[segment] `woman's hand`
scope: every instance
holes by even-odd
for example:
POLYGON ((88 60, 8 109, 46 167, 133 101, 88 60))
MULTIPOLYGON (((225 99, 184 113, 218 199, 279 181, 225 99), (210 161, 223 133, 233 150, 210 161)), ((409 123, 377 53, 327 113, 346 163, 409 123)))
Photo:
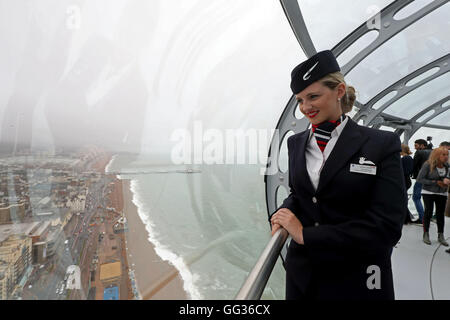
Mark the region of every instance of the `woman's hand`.
POLYGON ((450 179, 446 178, 445 177, 443 181, 444 183, 444 184, 448 186, 449 184, 450 186, 450 179))
POLYGON ((445 181, 442 181, 438 180, 437 183, 441 188, 443 188, 447 187, 447 183, 446 185, 445 181))
POLYGON ((303 239, 303 226, 301 223, 291 210, 286 208, 282 208, 277 211, 271 218, 272 228, 272 236, 280 227, 280 226, 287 230, 291 237, 295 241, 299 244, 304 244, 303 239))
POLYGON ((281 226, 277 223, 273 223, 271 220, 272 230, 272 237, 276 232, 277 230, 281 228, 281 226))

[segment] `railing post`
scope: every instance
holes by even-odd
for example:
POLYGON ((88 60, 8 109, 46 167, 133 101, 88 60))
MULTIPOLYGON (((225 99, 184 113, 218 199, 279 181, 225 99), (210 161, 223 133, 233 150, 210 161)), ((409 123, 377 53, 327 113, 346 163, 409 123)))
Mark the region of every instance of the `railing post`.
POLYGON ((288 236, 288 232, 284 228, 280 228, 272 237, 271 239, 260 256, 254 267, 248 276, 245 282, 238 293, 235 299, 238 300, 259 300, 262 294, 276 262, 286 240, 288 236))

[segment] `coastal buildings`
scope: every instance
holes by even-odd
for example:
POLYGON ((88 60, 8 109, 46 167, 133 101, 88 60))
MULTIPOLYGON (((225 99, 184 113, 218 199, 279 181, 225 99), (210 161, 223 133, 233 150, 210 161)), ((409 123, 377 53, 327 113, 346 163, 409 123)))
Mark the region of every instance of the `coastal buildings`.
POLYGON ((5 300, 9 297, 12 292, 14 287, 13 280, 13 266, 10 264, 4 261, 0 260, 0 300, 5 300))
POLYGON ((122 233, 128 230, 128 227, 126 222, 126 218, 122 217, 113 225, 113 230, 115 234, 122 233))
POLYGON ((86 195, 78 195, 74 197, 73 197, 67 201, 66 206, 68 208, 74 213, 79 212, 83 212, 85 209, 86 199, 86 195))
POLYGON ((13 204, 6 207, 0 207, 0 225, 3 224, 10 223, 14 221, 18 221, 22 222, 24 220, 25 216, 25 205, 24 203, 21 203, 17 204, 13 204))
POLYGON ((110 158, 102 157, 103 164, 99 164, 96 159, 78 160, 75 166, 73 158, 55 157, 53 159, 25 156, 0 158, 0 300, 9 299, 85 299, 90 291, 94 293, 89 296, 94 299, 103 299, 103 289, 115 287, 110 297, 131 297, 128 275, 128 267, 125 249, 122 244, 126 227, 125 219, 121 217, 123 208, 121 194, 122 188, 118 188, 119 182, 113 175, 104 175, 104 169, 110 158), (98 234, 105 235, 103 241, 97 241, 98 234), (100 296, 96 297, 96 286, 100 296), (119 189, 114 194, 111 189, 119 189))
POLYGON ((2 299, 4 299, 11 294, 22 279, 26 270, 34 264, 39 263, 44 263, 48 258, 54 254, 57 247, 62 244, 61 227, 51 227, 51 221, 38 221, 29 223, 7 224, 0 225, 0 283, 2 299))
POLYGON ((33 263, 38 264, 40 264, 45 263, 47 256, 47 243, 44 241, 40 241, 42 242, 37 242, 33 244, 32 255, 32 259, 33 263))
POLYGON ((58 248, 62 243, 63 242, 62 233, 62 229, 57 227, 52 229, 47 237, 46 241, 47 249, 47 256, 53 256, 58 248))
MULTIPOLYGON (((32 239, 28 236, 17 234, 8 235, 2 239, 2 235, 0 233, 0 283, 1 287, 0 290, 2 299, 6 298, 13 292, 14 286, 18 284, 27 269, 31 266, 32 260, 32 239)), ((6 232, 2 233, 6 235, 6 232)))

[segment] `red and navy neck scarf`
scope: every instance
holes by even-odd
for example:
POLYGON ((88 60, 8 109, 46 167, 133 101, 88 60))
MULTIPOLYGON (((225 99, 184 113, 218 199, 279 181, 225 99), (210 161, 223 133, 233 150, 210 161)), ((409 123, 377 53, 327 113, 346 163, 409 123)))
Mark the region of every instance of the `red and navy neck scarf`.
POLYGON ((334 129, 340 124, 343 122, 346 117, 344 114, 337 120, 335 121, 326 121, 316 125, 312 125, 312 131, 316 139, 318 145, 321 151, 324 152, 324 150, 328 142, 331 138, 331 134, 334 129))

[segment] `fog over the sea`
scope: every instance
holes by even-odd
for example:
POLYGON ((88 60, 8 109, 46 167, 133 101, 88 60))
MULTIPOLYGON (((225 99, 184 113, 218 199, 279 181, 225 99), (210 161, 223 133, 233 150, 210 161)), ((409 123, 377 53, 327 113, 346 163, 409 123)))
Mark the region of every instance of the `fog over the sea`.
MULTIPOLYGON (((173 132, 181 127, 191 131, 196 120, 201 122, 204 129, 273 129, 291 94, 289 87, 290 70, 305 57, 290 27, 279 2, 272 0, 186 0, 181 1, 103 0, 0 0, 0 148, 8 153, 24 147, 34 150, 93 144, 115 151, 169 155, 175 143, 170 139, 173 132)), ((349 25, 339 24, 332 36, 318 29, 319 20, 310 20, 318 15, 320 6, 314 6, 312 1, 305 1, 307 20, 316 30, 312 34, 317 40, 318 50, 336 44, 336 35, 344 36, 369 16, 365 5, 355 4, 359 8, 358 15, 348 15, 349 25)), ((377 1, 384 4, 391 1, 377 1)))
POLYGON ((33 148, 69 146, 92 144, 106 147, 114 151, 124 151, 163 154, 169 153, 174 143, 169 140, 173 131, 180 128, 191 129, 194 120, 202 121, 203 127, 220 129, 237 128, 273 128, 290 95, 289 88, 290 68, 305 58, 278 2, 270 0, 161 1, 121 0, 59 0, 17 1, 1 0, 0 5, 0 38, 2 49, 0 53, 0 140, 3 148, 12 148, 16 144, 33 148))

